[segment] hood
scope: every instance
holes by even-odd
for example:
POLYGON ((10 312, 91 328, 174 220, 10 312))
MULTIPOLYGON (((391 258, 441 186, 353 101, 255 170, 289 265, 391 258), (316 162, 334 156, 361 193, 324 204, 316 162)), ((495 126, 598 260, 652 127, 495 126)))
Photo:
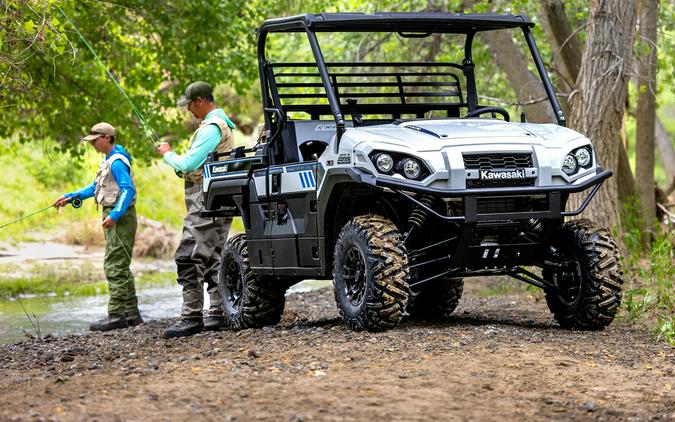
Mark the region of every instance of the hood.
POLYGON ((418 151, 436 150, 447 146, 482 145, 500 143, 538 145, 543 145, 551 147, 560 147, 571 140, 583 136, 578 133, 569 129, 553 124, 538 124, 507 122, 499 120, 483 119, 439 119, 437 120, 413 120, 400 123, 353 128, 347 131, 355 139, 381 142, 387 144, 406 146, 418 151))
POLYGON ((119 144, 115 144, 113 148, 109 154, 104 157, 107 159, 114 154, 121 154, 125 156, 129 162, 130 163, 132 163, 132 158, 126 151, 123 146, 119 144))

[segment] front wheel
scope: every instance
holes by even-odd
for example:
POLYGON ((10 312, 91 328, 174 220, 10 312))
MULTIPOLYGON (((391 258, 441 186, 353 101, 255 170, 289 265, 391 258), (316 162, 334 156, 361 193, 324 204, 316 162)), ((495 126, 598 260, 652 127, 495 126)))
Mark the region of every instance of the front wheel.
POLYGON ((407 256, 400 231, 389 219, 375 215, 367 215, 353 218, 343 228, 336 243, 333 269, 335 298, 343 321, 351 329, 358 330, 381 331, 397 326, 405 314, 409 293, 409 273, 407 256))
POLYGON ((431 282, 429 286, 425 286, 415 297, 409 299, 408 310, 408 314, 413 318, 449 319, 457 307, 462 296, 464 283, 462 278, 445 278, 431 282))
POLYGON ((546 290, 546 301, 555 318, 562 327, 576 329, 601 330, 612 322, 620 306, 622 295, 623 276, 618 248, 607 229, 599 227, 589 220, 584 219, 571 221, 563 225, 557 242, 554 246, 555 251, 551 260, 564 263, 563 268, 555 269, 545 268, 542 273, 543 277, 554 285, 556 289, 546 290))
POLYGON ((226 323, 233 329, 238 330, 277 324, 280 320, 285 306, 285 285, 274 278, 257 275, 250 268, 246 239, 245 235, 237 235, 227 241, 222 251, 218 279, 218 288, 221 298, 226 323))

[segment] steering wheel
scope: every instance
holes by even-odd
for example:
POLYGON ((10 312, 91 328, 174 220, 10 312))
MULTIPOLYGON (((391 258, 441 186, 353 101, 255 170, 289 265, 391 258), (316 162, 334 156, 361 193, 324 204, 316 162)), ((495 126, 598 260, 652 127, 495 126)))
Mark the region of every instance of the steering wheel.
POLYGON ((478 108, 470 112, 464 117, 467 118, 479 116, 486 113, 498 113, 503 117, 505 121, 510 122, 510 116, 508 112, 504 108, 493 106, 484 107, 478 108))

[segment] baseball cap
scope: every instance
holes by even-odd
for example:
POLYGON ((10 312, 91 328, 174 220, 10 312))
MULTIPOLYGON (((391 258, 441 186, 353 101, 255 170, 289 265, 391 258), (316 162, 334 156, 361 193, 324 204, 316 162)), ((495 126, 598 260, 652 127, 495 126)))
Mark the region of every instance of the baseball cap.
POLYGON ((199 97, 205 97, 211 95, 213 91, 211 85, 205 82, 201 81, 197 81, 188 85, 183 96, 181 96, 177 102, 177 106, 182 107, 188 105, 190 101, 191 101, 199 97))
POLYGON ((82 141, 90 141, 98 138, 103 135, 115 136, 117 130, 113 126, 105 122, 101 122, 94 125, 90 130, 89 134, 82 139, 82 141))

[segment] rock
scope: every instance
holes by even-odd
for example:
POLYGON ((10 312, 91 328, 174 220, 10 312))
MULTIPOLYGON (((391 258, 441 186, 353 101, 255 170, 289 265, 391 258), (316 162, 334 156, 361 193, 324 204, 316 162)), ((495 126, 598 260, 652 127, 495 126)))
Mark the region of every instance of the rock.
POLYGON ((586 411, 591 412, 595 412, 597 409, 597 407, 594 402, 590 401, 585 403, 584 403, 583 407, 586 411))
POLYGON ((62 354, 60 358, 61 361, 64 362, 69 362, 74 361, 74 355, 70 354, 62 354))
POLYGON ((152 401, 158 401, 159 397, 158 395, 154 393, 151 393, 147 395, 147 400, 152 401))
POLYGON ((299 415, 292 412, 288 414, 288 421, 291 422, 303 422, 304 420, 304 418, 300 415, 299 415))
POLYGON ((248 353, 248 357, 251 358, 257 358, 259 357, 259 353, 257 351, 253 350, 249 350, 248 353))

